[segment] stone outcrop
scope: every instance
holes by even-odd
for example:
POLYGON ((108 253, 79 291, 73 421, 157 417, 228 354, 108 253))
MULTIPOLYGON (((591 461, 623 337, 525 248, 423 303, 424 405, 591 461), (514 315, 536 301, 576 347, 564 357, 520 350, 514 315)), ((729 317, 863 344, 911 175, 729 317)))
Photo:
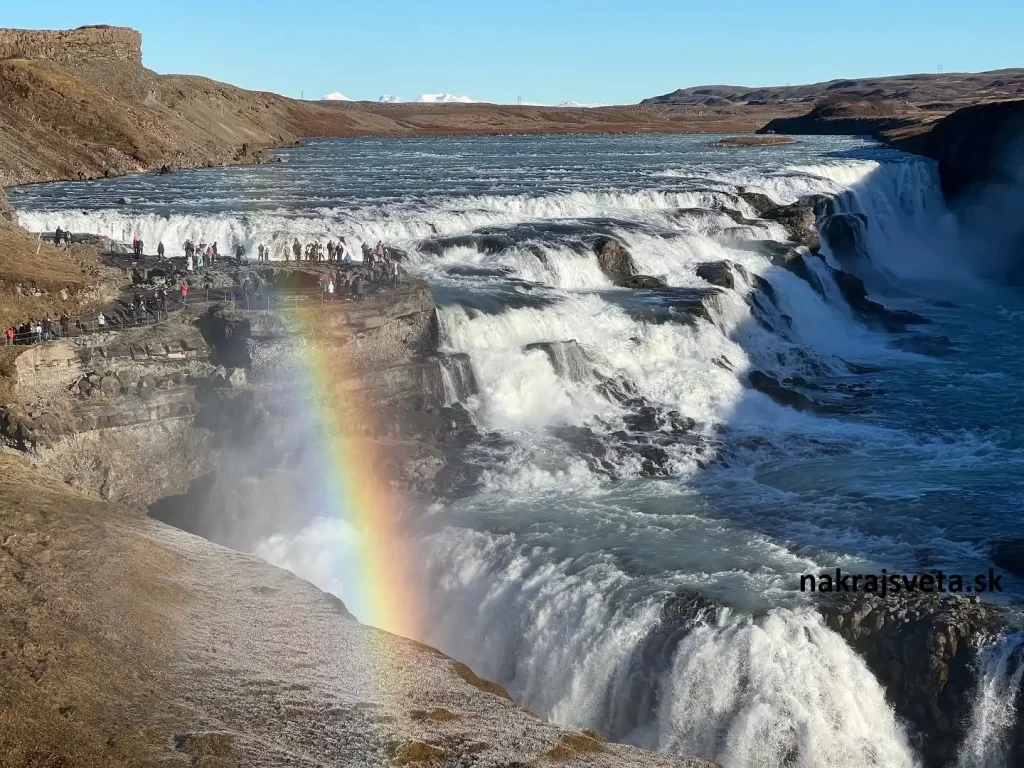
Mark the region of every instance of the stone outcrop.
POLYGON ((593 250, 597 257, 599 266, 612 283, 618 287, 648 290, 666 288, 665 282, 659 278, 651 276, 638 274, 636 266, 630 253, 621 243, 611 237, 601 237, 596 240, 593 246, 593 250))
POLYGON ((252 542, 233 539, 213 519, 224 512, 223 503, 240 486, 258 485, 278 467, 300 459, 321 437, 325 419, 338 423, 334 430, 382 455, 376 463, 384 481, 400 492, 433 495, 436 475, 445 467, 450 447, 444 408, 475 393, 476 385, 466 356, 438 354, 435 308, 425 284, 409 279, 400 289, 368 296, 364 301, 323 305, 317 300, 307 309, 242 311, 223 304, 187 311, 149 328, 63 340, 26 348, 15 360, 17 400, 0 410, 0 439, 29 455, 38 468, 81 489, 112 500, 145 506, 167 496, 179 496, 200 514, 189 517, 190 529, 240 548, 252 542), (214 497, 194 483, 203 477, 218 480, 214 497))
POLYGON ((142 66, 142 39, 140 33, 131 28, 100 25, 82 27, 71 30, 34 30, 0 29, 0 59, 39 59, 74 65, 102 63, 112 63, 142 66))
POLYGON ((975 105, 963 108, 936 122, 927 133, 912 139, 894 142, 896 147, 921 154, 936 160, 944 194, 949 202, 954 202, 985 186, 1020 186, 1024 152, 1024 99, 975 105))
POLYGON ((774 207, 761 213, 761 218, 776 222, 785 229, 791 241, 803 246, 814 252, 819 251, 821 243, 815 224, 816 218, 814 208, 802 202, 774 207))
POLYGON ((997 608, 976 598, 954 597, 940 599, 935 595, 902 592, 882 599, 859 597, 824 603, 820 609, 828 626, 842 636, 864 659, 885 689, 887 697, 899 715, 911 724, 915 745, 925 759, 925 765, 946 766, 956 755, 968 723, 976 680, 974 665, 976 643, 1002 628, 997 608))

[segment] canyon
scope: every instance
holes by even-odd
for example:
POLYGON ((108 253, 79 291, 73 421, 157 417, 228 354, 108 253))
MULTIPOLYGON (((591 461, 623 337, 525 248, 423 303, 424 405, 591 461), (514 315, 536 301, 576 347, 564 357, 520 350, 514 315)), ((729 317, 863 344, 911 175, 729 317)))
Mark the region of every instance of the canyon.
MULTIPOLYGON (((374 484, 406 505, 423 504, 472 482, 474 469, 463 461, 467 443, 482 440, 458 403, 476 389, 466 358, 438 351, 436 308, 425 283, 406 277, 400 288, 336 307, 314 298, 323 269, 263 267, 267 284, 306 296, 291 307, 242 308, 232 299, 185 305, 161 323, 2 351, 0 543, 1 659, 0 756, 15 765, 275 765, 287 755, 303 764, 364 760, 371 764, 516 766, 545 764, 711 766, 706 760, 660 756, 605 741, 600 734, 557 727, 516 706, 502 689, 433 649, 357 623, 340 600, 243 553, 265 535, 302 526, 315 499, 311 457, 330 448, 319 413, 326 407, 359 452, 376 458, 374 484), (306 387, 312 370, 322 388, 306 387)), ((835 107, 805 119, 806 101, 785 99, 737 106, 727 94, 695 94, 731 102, 694 103, 690 100, 586 110, 486 105, 380 105, 301 102, 188 76, 158 75, 142 68, 141 39, 133 30, 97 27, 58 33, 0 31, 0 177, 5 185, 272 160, 271 148, 311 137, 504 133, 737 132, 758 129, 799 134, 801 125, 827 123, 823 131, 868 133, 935 159, 950 202, 995 180, 1022 102, 965 106, 947 98, 923 117, 835 107)), ((826 621, 868 660, 903 716, 921 728, 940 720, 952 734, 926 747, 937 761, 955 750, 971 684, 968 643, 998 624, 990 609, 965 600, 942 607, 921 602, 880 610, 865 604, 825 606, 826 621)), ((0 313, 6 323, 44 314, 123 311, 127 261, 111 257, 109 241, 56 249, 18 228, 0 190, 0 313)), ((789 228, 793 245, 815 251, 827 201, 807 201, 784 210, 765 205, 758 213, 789 228)), ((616 241, 602 241, 598 258, 617 285, 657 290, 616 241)), ((732 291, 736 278, 729 264, 705 269, 707 281, 732 291)), ((878 313, 857 283, 844 283, 859 310, 878 313)), ((688 612, 673 602, 662 617, 667 632, 688 612)), ((781 383, 762 380, 762 386, 786 398, 781 383)), ((801 270, 788 252, 779 266, 801 270)))

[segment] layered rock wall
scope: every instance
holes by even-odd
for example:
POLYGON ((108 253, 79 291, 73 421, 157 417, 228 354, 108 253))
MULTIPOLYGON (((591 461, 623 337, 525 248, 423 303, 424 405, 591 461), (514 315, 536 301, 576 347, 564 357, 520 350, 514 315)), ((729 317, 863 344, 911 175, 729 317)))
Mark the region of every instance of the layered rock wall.
POLYGON ((114 63, 141 66, 142 62, 141 34, 135 30, 123 27, 97 26, 89 26, 70 30, 34 30, 0 29, 0 59, 43 59, 71 65, 102 63, 114 63))

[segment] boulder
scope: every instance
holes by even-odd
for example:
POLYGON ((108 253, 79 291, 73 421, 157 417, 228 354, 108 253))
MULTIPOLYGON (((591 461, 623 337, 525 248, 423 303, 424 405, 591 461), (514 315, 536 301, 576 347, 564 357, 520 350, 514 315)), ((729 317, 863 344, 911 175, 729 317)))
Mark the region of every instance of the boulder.
POLYGON ((818 194, 811 194, 799 198, 798 203, 811 208, 816 217, 825 217, 831 215, 835 212, 835 202, 834 198, 828 195, 818 194))
POLYGON ((138 384, 139 378, 138 372, 129 370, 120 370, 115 374, 118 380, 124 388, 133 388, 138 384))
POLYGON ((785 228, 789 236, 790 240, 806 247, 813 252, 819 251, 821 245, 821 241, 815 226, 816 216, 813 208, 808 205, 799 202, 788 205, 774 207, 762 213, 761 217, 766 220, 775 221, 785 228))
POLYGON ((752 207, 759 216, 770 209, 777 207, 777 203, 765 194, 761 193, 745 191, 741 191, 737 195, 752 207))
POLYGON ((666 288, 667 284, 659 278, 647 275, 634 275, 622 281, 621 286, 635 289, 648 290, 653 290, 666 288))
POLYGON ((703 263, 697 266, 695 273, 700 278, 713 285, 727 289, 735 289, 735 277, 732 270, 732 265, 730 261, 721 260, 723 261, 707 262, 703 263))
POLYGON ((107 396, 116 396, 121 391, 121 384, 115 376, 105 376, 100 380, 99 387, 103 394, 107 396))
POLYGON ((800 411, 813 411, 817 409, 817 405, 809 398, 796 390, 790 389, 768 374, 758 370, 753 370, 747 375, 750 386, 766 395, 779 404, 800 411))
POLYGON ((616 286, 629 287, 629 281, 637 272, 632 257, 623 245, 613 238, 601 237, 595 242, 593 247, 601 270, 616 286))

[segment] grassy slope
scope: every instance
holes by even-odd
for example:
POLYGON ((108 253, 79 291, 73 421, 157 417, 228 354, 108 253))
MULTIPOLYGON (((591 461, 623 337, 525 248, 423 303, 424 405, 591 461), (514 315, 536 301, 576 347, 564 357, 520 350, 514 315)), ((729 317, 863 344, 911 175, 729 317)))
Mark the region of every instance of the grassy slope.
MULTIPOLYGON (((108 286, 119 279, 111 270, 99 264, 95 249, 83 246, 74 246, 71 250, 59 249, 37 238, 4 218, 0 217, 0 330, 29 319, 48 316, 56 318, 64 311, 73 316, 90 311, 110 297, 99 287, 102 281, 108 286), (66 291, 67 299, 62 299, 61 290, 66 291)), ((0 208, 4 200, 0 189, 0 208)))

